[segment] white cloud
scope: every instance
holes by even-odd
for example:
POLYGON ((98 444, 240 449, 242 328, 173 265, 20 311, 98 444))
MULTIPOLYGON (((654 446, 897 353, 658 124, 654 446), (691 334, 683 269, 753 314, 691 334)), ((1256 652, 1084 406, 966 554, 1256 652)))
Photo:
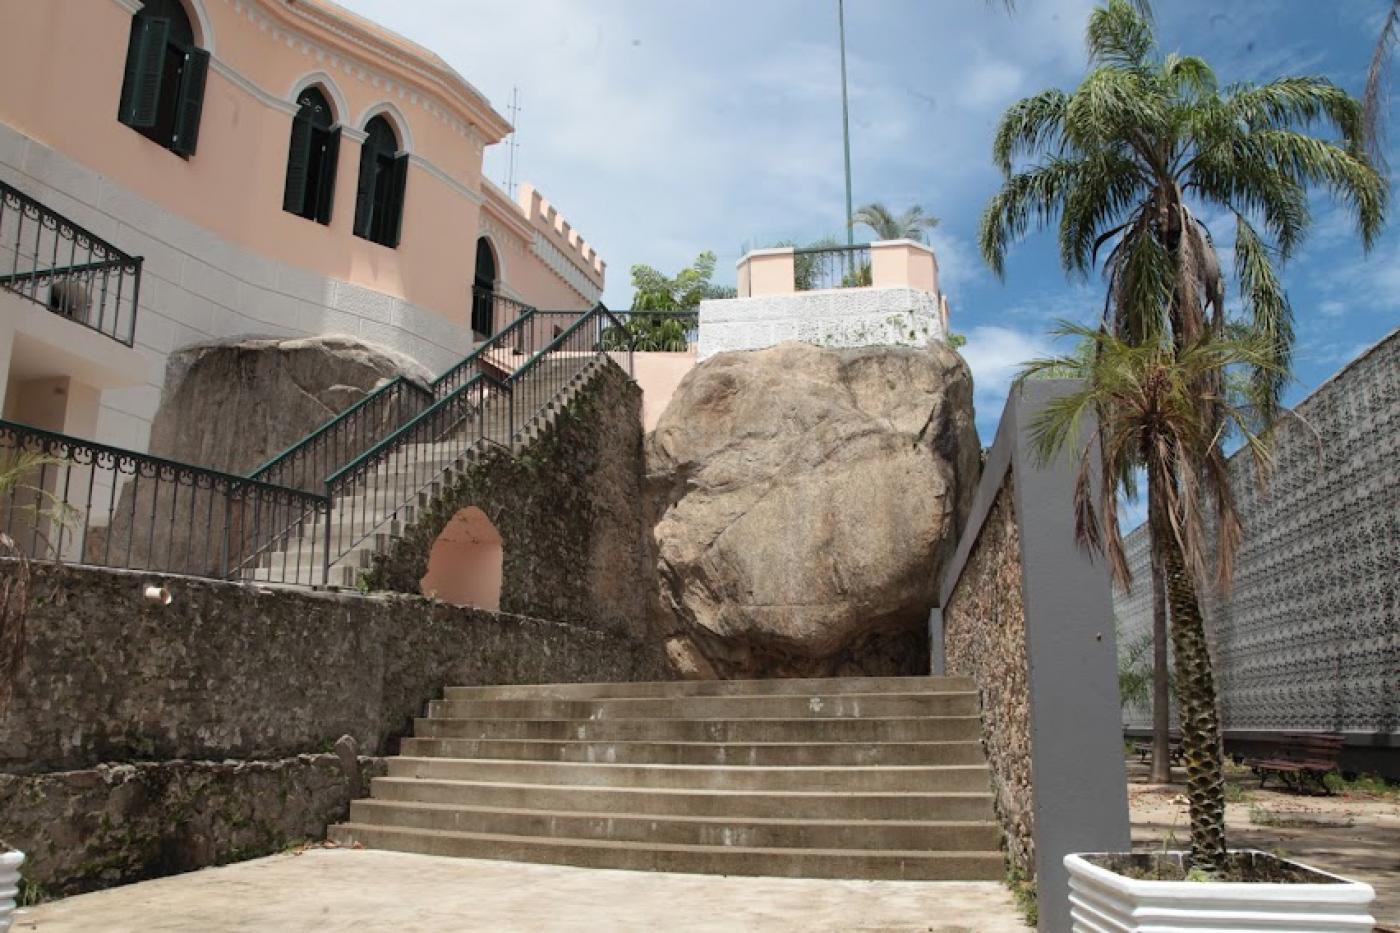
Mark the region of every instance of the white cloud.
POLYGON ((989 325, 974 327, 966 333, 967 343, 960 351, 973 373, 974 397, 983 443, 991 443, 991 433, 999 419, 1011 384, 1027 361, 1055 353, 1055 348, 1050 338, 1041 334, 1022 331, 1002 326, 989 325))

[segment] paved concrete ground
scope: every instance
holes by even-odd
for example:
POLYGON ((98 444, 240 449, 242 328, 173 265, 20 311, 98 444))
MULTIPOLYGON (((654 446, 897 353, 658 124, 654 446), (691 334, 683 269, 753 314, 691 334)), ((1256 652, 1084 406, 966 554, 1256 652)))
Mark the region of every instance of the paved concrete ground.
POLYGON ((934 931, 938 933, 1026 933, 1006 888, 998 883, 847 881, 800 880, 631 872, 424 856, 378 851, 311 849, 299 855, 281 855, 65 899, 27 911, 14 926, 15 931, 53 933, 292 931, 542 931, 631 930, 768 931, 934 931))

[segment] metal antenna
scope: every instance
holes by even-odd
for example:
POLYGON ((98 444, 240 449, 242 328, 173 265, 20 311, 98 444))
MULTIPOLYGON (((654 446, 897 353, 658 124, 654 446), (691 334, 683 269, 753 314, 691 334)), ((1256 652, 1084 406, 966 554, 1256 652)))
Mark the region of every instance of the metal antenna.
POLYGON ((512 129, 508 145, 508 169, 504 187, 509 196, 514 197, 515 193, 515 176, 516 156, 518 148, 518 116, 521 109, 519 103, 519 86, 513 86, 511 104, 509 110, 512 129))

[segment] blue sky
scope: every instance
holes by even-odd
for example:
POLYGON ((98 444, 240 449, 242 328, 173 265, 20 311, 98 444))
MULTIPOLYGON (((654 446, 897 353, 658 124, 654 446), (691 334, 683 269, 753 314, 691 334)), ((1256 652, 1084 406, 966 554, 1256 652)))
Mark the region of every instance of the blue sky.
MULTIPOLYGON (((720 278, 731 282, 743 245, 841 234, 844 212, 835 0, 710 0, 704 3, 644 0, 343 0, 343 4, 435 50, 506 113, 513 86, 521 90, 517 179, 535 183, 609 262, 607 303, 624 308, 630 301, 628 267, 643 262, 672 273, 706 248, 719 254, 720 278)), ((956 330, 970 338, 964 353, 975 372, 979 430, 989 442, 1017 364, 1050 349, 1046 333, 1057 318, 1093 318, 1102 304, 1102 280, 1068 281, 1058 264, 1053 233, 1034 235, 1012 253, 1004 283, 990 275, 974 248, 977 217, 1000 181, 988 155, 995 121, 1011 102, 1050 86, 1072 88, 1084 74, 1083 31, 1093 0, 1020 0, 1013 16, 994 0, 846 0, 855 200, 924 205, 944 221, 932 235, 956 330)), ((1386 3, 1381 0, 1157 0, 1158 33, 1163 47, 1204 56, 1224 82, 1320 73, 1358 94, 1386 3)), ((1349 217, 1319 196, 1310 241, 1283 272, 1298 318, 1295 401, 1400 322, 1400 222, 1393 223, 1370 257, 1363 257, 1349 217)), ((498 184, 505 178, 504 146, 488 150, 487 173, 498 184)), ((1211 227, 1228 248, 1233 232, 1219 221, 1211 227)), ((1392 142, 1400 141, 1400 115, 1392 110, 1392 142)))

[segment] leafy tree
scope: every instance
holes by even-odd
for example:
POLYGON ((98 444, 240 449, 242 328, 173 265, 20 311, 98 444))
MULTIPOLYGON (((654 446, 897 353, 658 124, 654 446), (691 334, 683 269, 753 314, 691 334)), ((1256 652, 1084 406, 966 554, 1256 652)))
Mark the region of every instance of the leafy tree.
MULTIPOLYGON (((1158 54, 1150 22, 1126 0, 1110 0, 1092 14, 1088 30, 1091 71, 1075 91, 1048 90, 1014 104, 1000 121, 993 154, 1006 179, 984 212, 979 233, 980 250, 997 275, 1003 275, 1007 251, 1033 224, 1042 229, 1058 219, 1061 258, 1068 274, 1084 276, 1097 266, 1099 250, 1108 246, 1104 267, 1108 290, 1094 354, 1104 354, 1106 339, 1125 347, 1176 352, 1175 365, 1184 365, 1188 350, 1225 334, 1224 280, 1212 237, 1198 214, 1202 205, 1224 213, 1235 225, 1234 265, 1247 326, 1264 349, 1242 357, 1256 415, 1267 425, 1276 415, 1288 373, 1293 341, 1292 312, 1277 271, 1307 234, 1309 187, 1325 188, 1354 212, 1364 245, 1369 249, 1382 227, 1388 189, 1364 153, 1362 107, 1323 77, 1286 77, 1261 85, 1238 84, 1221 91, 1209 66, 1198 57, 1158 54), (1336 139, 1314 136, 1311 129, 1335 132, 1336 139), (1039 160, 1020 168, 1023 156, 1039 160)), ((1183 748, 1189 762, 1193 865, 1212 872, 1223 862, 1223 787, 1220 782, 1218 723, 1182 715, 1183 748)), ((1149 517, 1155 547, 1181 532, 1178 522, 1200 517, 1177 515, 1172 502, 1196 503, 1217 447, 1176 444, 1170 473, 1148 476, 1149 517)), ((1217 438, 1227 421, 1224 369, 1198 366, 1192 372, 1198 422, 1217 438)), ((1200 616, 1199 604, 1186 609, 1203 577, 1181 578, 1169 554, 1162 555, 1175 644, 1200 616)), ((1145 448, 1112 461, 1118 474, 1103 486, 1104 510, 1114 510, 1117 490, 1132 492, 1135 470, 1164 452, 1145 448)), ((1177 539, 1179 569, 1198 570, 1192 542, 1177 539)), ((1198 688, 1209 681, 1208 656, 1193 659, 1207 666, 1205 674, 1187 678, 1178 653, 1178 675, 1198 688)), ((1108 548, 1118 579, 1126 581, 1120 548, 1108 548)), ((1064 364, 1084 370, 1098 361, 1070 358, 1064 364)), ((1179 690, 1184 714, 1188 689, 1179 690)))
POLYGON ((717 258, 713 252, 706 251, 700 254, 692 265, 680 271, 673 279, 651 267, 639 264, 632 267, 631 272, 635 291, 629 315, 621 328, 610 328, 602 336, 607 345, 614 348, 630 347, 636 351, 676 352, 688 349, 695 326, 695 315, 702 299, 734 297, 734 289, 712 283, 717 258))
POLYGON ((1215 688, 1199 599, 1210 559, 1205 514, 1213 503, 1217 530, 1214 581, 1227 589, 1242 532, 1220 439, 1222 424, 1238 432, 1263 474, 1271 465, 1268 449, 1257 433, 1260 383, 1231 371, 1232 367, 1254 372, 1275 367, 1275 349, 1267 337, 1225 338, 1205 331, 1181 345, 1162 331, 1150 340, 1130 343, 1105 330, 1065 324, 1057 332, 1091 342, 1095 351, 1031 361, 1022 378, 1049 373, 1083 380, 1079 389, 1047 405, 1029 428, 1038 458, 1047 462, 1068 451, 1080 461, 1075 486, 1076 534, 1081 544, 1106 557, 1115 581, 1124 588, 1132 583, 1116 513, 1119 491, 1133 493, 1133 467, 1146 469, 1149 497, 1149 528, 1163 557, 1171 615, 1171 636, 1191 821, 1190 867, 1213 873, 1222 869, 1225 857, 1223 766, 1215 688), (1081 437, 1082 427, 1092 416, 1098 428, 1088 444, 1081 437), (1215 387, 1202 405, 1202 386, 1215 387))
POLYGON ((872 202, 859 208, 853 215, 853 223, 864 225, 872 229, 879 240, 910 239, 924 243, 926 231, 938 226, 939 218, 925 212, 921 206, 915 204, 896 217, 882 202, 872 202))

